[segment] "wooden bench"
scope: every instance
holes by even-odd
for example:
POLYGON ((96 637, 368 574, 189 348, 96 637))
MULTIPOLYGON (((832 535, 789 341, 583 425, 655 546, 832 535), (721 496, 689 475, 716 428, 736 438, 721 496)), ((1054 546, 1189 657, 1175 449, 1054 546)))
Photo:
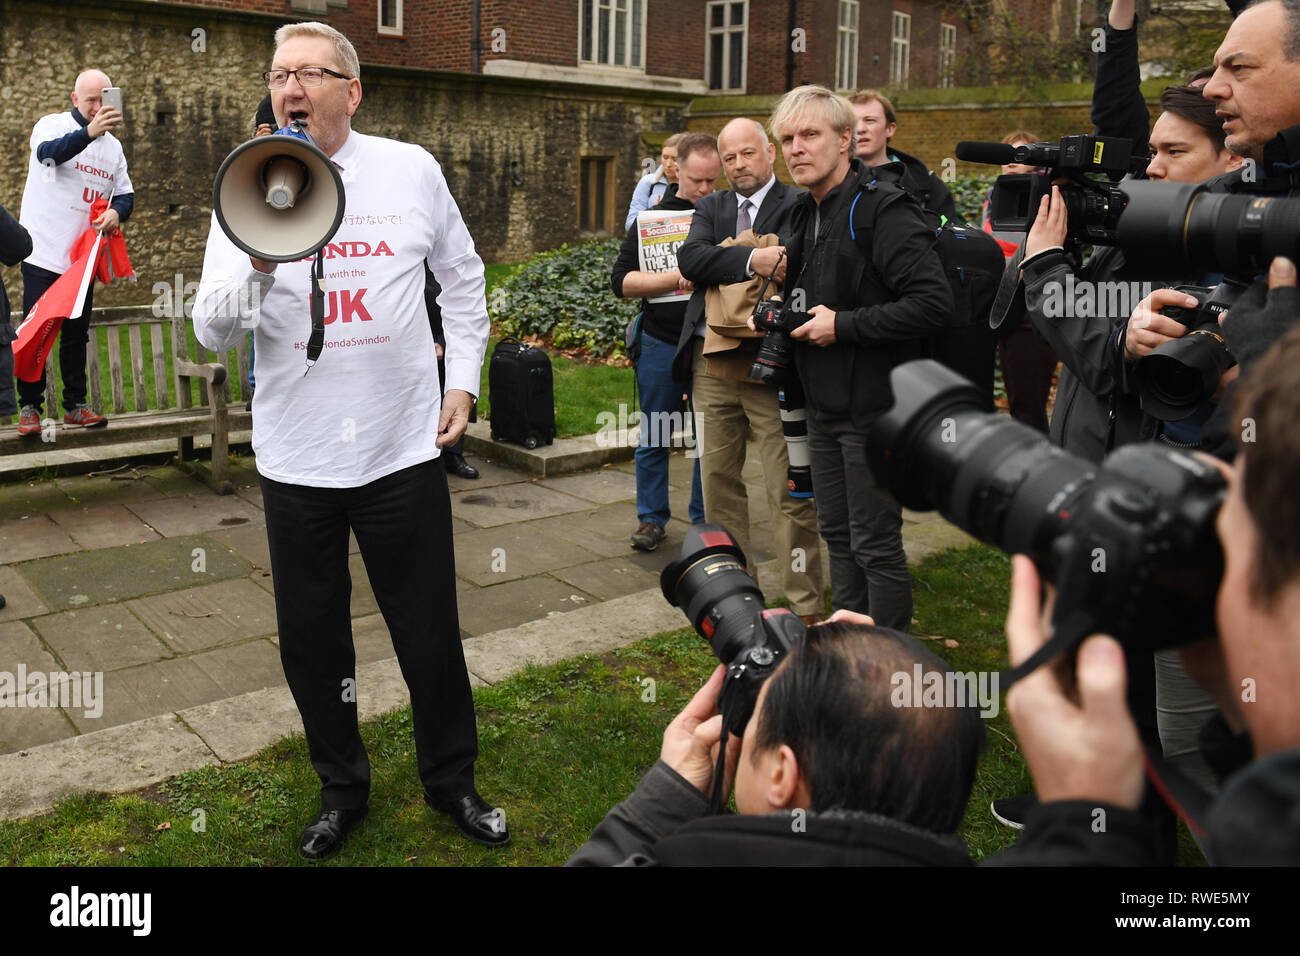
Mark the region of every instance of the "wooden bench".
POLYGON ((150 306, 95 309, 92 314, 88 347, 88 406, 109 418, 107 426, 90 428, 64 425, 56 380, 58 347, 57 342, 47 361, 44 421, 41 435, 18 436, 16 424, 0 422, 0 455, 35 453, 49 447, 78 448, 171 438, 177 438, 177 465, 210 485, 217 493, 228 494, 234 490, 229 478, 229 433, 250 429, 247 335, 241 337, 235 349, 240 403, 232 407, 230 378, 225 363, 209 360, 208 351, 196 342, 191 346, 190 322, 182 315, 157 317, 150 306), (106 340, 111 405, 105 405, 100 362, 100 343, 106 340), (211 463, 196 460, 194 437, 211 435, 211 463), (120 331, 127 329, 129 365, 124 365, 120 331), (128 381, 132 392, 129 411, 126 392, 128 381), (147 356, 144 342, 146 335, 151 348, 147 356))

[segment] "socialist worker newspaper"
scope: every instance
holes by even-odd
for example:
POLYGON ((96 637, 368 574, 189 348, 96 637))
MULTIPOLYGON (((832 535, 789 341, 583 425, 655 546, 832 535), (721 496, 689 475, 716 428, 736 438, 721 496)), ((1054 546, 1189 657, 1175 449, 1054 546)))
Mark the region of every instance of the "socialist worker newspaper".
MULTIPOLYGON (((638 213, 636 222, 640 271, 655 273, 669 272, 678 268, 676 252, 685 241, 689 232, 693 210, 664 210, 650 209, 638 213)), ((681 301, 691 294, 675 288, 670 292, 646 298, 649 303, 664 303, 681 301)))

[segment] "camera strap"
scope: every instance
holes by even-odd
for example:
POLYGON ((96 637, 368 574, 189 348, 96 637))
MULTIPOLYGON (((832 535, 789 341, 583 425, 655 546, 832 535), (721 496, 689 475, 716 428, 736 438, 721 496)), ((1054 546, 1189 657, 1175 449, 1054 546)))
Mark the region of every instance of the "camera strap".
MULTIPOLYGON (((771 272, 764 280, 757 297, 757 302, 762 303, 769 285, 774 279, 775 273, 780 266, 781 262, 785 259, 785 252, 780 252, 776 263, 775 263, 771 272)), ((755 307, 757 310, 757 303, 755 307)))
MULTIPOLYGON (((1145 775, 1165 803, 1183 820, 1199 840, 1206 836, 1203 821, 1212 798, 1179 768, 1166 759, 1160 751, 1143 743, 1142 750, 1145 775)), ((1085 611, 1079 609, 1060 621, 1053 621, 1053 636, 1019 666, 1002 671, 1000 675, 1000 690, 1007 691, 1015 683, 1041 666, 1066 653, 1073 653, 1084 640, 1095 631, 1095 620, 1085 611)))

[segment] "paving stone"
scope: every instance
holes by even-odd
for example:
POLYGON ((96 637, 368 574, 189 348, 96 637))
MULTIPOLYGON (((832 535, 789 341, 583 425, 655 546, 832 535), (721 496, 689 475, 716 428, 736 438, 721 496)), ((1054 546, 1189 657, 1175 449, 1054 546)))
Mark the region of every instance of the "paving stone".
POLYGON ((80 550, 80 546, 47 514, 33 514, 0 523, 0 563, 13 564, 38 558, 80 550))
MULTIPOLYGON (((73 503, 54 482, 42 481, 40 482, 23 482, 7 485, 0 489, 0 522, 27 517, 35 517, 57 509, 73 507, 73 503)), ((0 551, 0 561, 7 560, 4 550, 0 551)), ((0 549, 4 547, 0 540, 0 549)))
POLYGON ((49 609, 21 576, 16 568, 0 565, 0 594, 6 598, 6 606, 0 610, 0 622, 14 621, 48 613, 49 609))
POLYGON ((270 687, 178 711, 177 716, 198 735, 217 757, 226 762, 244 759, 288 736, 304 732, 300 714, 288 687, 270 687))
POLYGON ((659 586, 659 573, 641 566, 635 561, 624 558, 617 558, 597 561, 551 572, 552 576, 589 594, 602 601, 604 601, 659 586))
POLYGON ((479 479, 468 479, 453 475, 447 475, 449 488, 453 492, 468 491, 487 488, 529 480, 529 476, 524 475, 520 472, 503 466, 498 463, 471 453, 466 458, 479 472, 479 479))
POLYGON ((352 631, 357 663, 362 664, 394 657, 395 653, 390 634, 382 615, 377 613, 352 620, 352 631))
POLYGON ((460 534, 475 530, 474 526, 468 522, 462 519, 453 516, 452 521, 452 529, 453 535, 460 534))
POLYGON ((477 635, 508 627, 556 613, 572 610, 592 602, 592 597, 579 593, 574 587, 547 576, 536 576, 464 593, 458 596, 458 605, 460 628, 464 634, 477 635))
POLYGON ((150 480, 139 478, 127 478, 126 475, 139 473, 128 470, 116 477, 108 474, 67 476, 56 479, 54 484, 76 505, 82 507, 95 507, 163 496, 150 480))
POLYGON ((562 538, 537 534, 532 523, 472 531, 454 537, 457 574, 480 586, 490 586, 532 575, 587 562, 599 557, 596 553, 562 538))
POLYGON ((217 762, 210 749, 171 714, 122 728, 116 728, 46 744, 27 752, 0 757, 0 780, 21 780, 23 786, 0 788, 0 818, 10 819, 42 812, 68 794, 82 792, 126 792, 144 787, 185 771, 217 762))
POLYGON ((524 482, 452 494, 453 514, 479 527, 493 527, 582 510, 590 506, 586 501, 528 482, 524 482))
POLYGON ((165 537, 174 537, 203 531, 214 530, 251 523, 264 524, 264 514, 237 496, 205 494, 184 496, 170 499, 134 502, 129 505, 132 512, 165 537))
POLYGON ((176 651, 186 653, 237 642, 247 638, 268 635, 277 631, 273 598, 248 579, 238 579, 175 591, 125 602, 126 607, 176 651))
POLYGON ((693 476, 693 470, 696 458, 688 457, 685 452, 674 451, 670 454, 669 463, 669 484, 672 489, 684 489, 689 492, 693 476))
POLYGON ((349 554, 348 565, 352 586, 350 613, 353 618, 364 617, 378 612, 379 608, 361 554, 349 554))
POLYGON ((248 575, 252 569, 246 561, 206 535, 193 535, 116 548, 90 551, 37 560, 24 564, 20 572, 51 610, 65 610, 117 601, 248 575), (201 549, 204 571, 195 571, 195 549, 201 549))
POLYGON ((107 548, 156 540, 161 537, 121 504, 106 504, 72 510, 52 512, 49 517, 81 547, 87 549, 107 548))
POLYGON ((465 640, 464 647, 469 672, 488 683, 497 683, 519 670, 528 662, 544 665, 578 655, 603 652, 660 632, 688 626, 680 610, 666 604, 658 587, 568 612, 465 640))
POLYGON ((548 478, 540 482, 544 487, 570 494, 594 503, 602 505, 622 501, 636 501, 636 482, 634 476, 611 468, 604 468, 598 471, 548 478))
POLYGON ((13 689, 0 699, 0 753, 10 753, 70 736, 74 731, 59 707, 16 707, 17 696, 21 694, 26 703, 26 692, 32 685, 26 676, 36 672, 47 674, 65 670, 41 643, 37 636, 27 625, 20 622, 0 623, 0 671, 4 671, 6 682, 13 681, 13 689), (20 687, 18 682, 20 664, 25 671, 20 687))
POLYGON ((637 529, 637 518, 635 506, 619 503, 568 515, 543 519, 530 523, 528 527, 543 537, 555 536, 577 544, 588 550, 607 557, 622 557, 632 554, 629 537, 637 529))
POLYGON ((271 566, 266 526, 260 523, 250 523, 239 526, 211 532, 210 537, 220 542, 258 569, 269 571, 271 566))
POLYGON ((133 667, 104 674, 104 703, 102 716, 88 719, 76 710, 68 715, 81 733, 88 733, 172 712, 266 687, 284 685, 283 674, 278 651, 268 640, 255 640, 239 645, 133 667))
POLYGON ((112 671, 173 656, 171 650, 125 607, 117 604, 107 605, 40 617, 28 622, 71 670, 90 671, 112 671))
POLYGON ((903 544, 909 563, 916 563, 930 554, 952 547, 963 548, 976 543, 976 539, 955 526, 943 521, 919 524, 904 528, 903 544))

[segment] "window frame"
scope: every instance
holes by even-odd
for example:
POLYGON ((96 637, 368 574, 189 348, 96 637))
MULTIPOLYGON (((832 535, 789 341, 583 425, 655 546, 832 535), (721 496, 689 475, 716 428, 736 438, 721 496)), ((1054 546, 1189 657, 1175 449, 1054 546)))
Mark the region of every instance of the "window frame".
POLYGON ((611 60, 616 49, 615 26, 619 0, 578 0, 578 38, 577 61, 580 67, 646 72, 646 28, 649 0, 625 0, 627 20, 624 39, 624 49, 628 63, 603 62, 599 60, 600 40, 598 28, 601 8, 605 7, 610 10, 609 45, 611 60), (583 48, 590 32, 592 58, 583 57, 583 48), (589 3, 592 8, 592 23, 588 23, 584 7, 589 3), (638 5, 641 23, 637 29, 636 16, 638 5), (630 62, 634 53, 639 62, 635 65, 630 62), (639 36, 639 42, 634 44, 633 36, 639 36))
POLYGON ((403 0, 392 0, 395 4, 395 14, 396 26, 385 25, 383 17, 384 0, 377 0, 377 31, 379 35, 388 36, 403 36, 403 0))
POLYGON ((705 32, 705 54, 704 81, 710 93, 743 93, 747 92, 748 42, 750 19, 749 0, 710 0, 705 6, 704 20, 705 32), (713 36, 723 36, 723 61, 721 74, 724 84, 728 81, 731 71, 729 36, 738 32, 741 36, 741 54, 740 85, 736 87, 729 86, 713 87, 710 81, 713 70, 712 43, 713 36), (728 22, 732 6, 738 3, 743 6, 743 23, 737 27, 728 22), (720 29, 711 25, 711 12, 716 6, 724 9, 724 24, 720 29))
POLYGON ((859 0, 839 0, 837 14, 836 66, 835 77, 837 90, 852 90, 857 88, 858 64, 860 53, 860 33, 861 5, 859 0), (851 27, 844 23, 846 12, 850 12, 852 21, 851 27), (852 46, 852 53, 846 57, 846 42, 852 46))
POLYGON ((958 25, 941 22, 939 30, 940 41, 939 54, 939 88, 951 88, 955 86, 955 79, 958 38, 958 25))
POLYGON ((900 89, 907 89, 910 70, 911 15, 894 9, 891 20, 890 71, 890 85, 900 89))

